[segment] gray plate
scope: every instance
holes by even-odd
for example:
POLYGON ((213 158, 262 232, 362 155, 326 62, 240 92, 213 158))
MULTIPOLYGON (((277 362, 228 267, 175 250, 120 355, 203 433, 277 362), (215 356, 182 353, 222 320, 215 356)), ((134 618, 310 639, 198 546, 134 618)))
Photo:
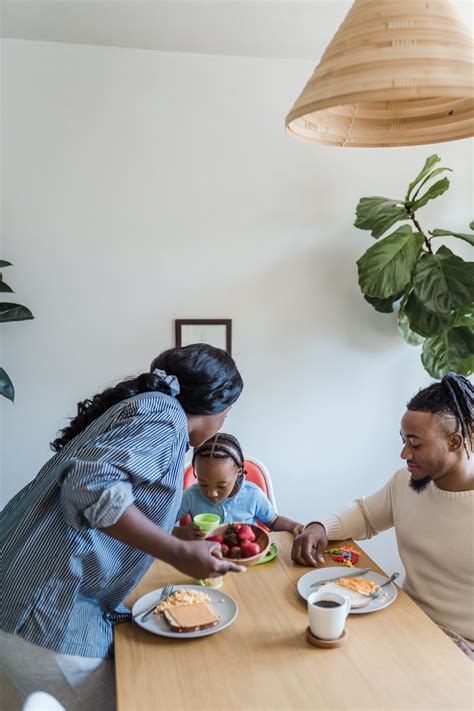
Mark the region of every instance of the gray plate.
MULTIPOLYGON (((318 591, 319 587, 310 587, 320 580, 327 580, 332 577, 335 579, 341 577, 349 572, 354 572, 361 569, 353 567, 336 566, 316 569, 305 574, 298 580, 297 587, 298 592, 303 599, 307 601, 310 593, 318 591)), ((390 583, 383 590, 379 598, 373 600, 365 607, 358 609, 351 609, 350 614, 364 614, 380 610, 390 605, 396 599, 397 593, 397 588, 394 583, 390 583)), ((370 571, 362 576, 362 577, 380 584, 384 583, 388 578, 374 571, 370 571)))
MULTIPOLYGON (((182 589, 188 589, 207 593, 213 602, 209 606, 216 611, 220 618, 219 624, 214 627, 193 632, 174 632, 164 620, 162 615, 151 615, 143 622, 136 620, 136 624, 148 631, 161 636, 181 639, 196 638, 214 634, 230 626, 234 621, 238 613, 237 604, 233 598, 220 590, 194 585, 175 585, 173 590, 182 589)), ((132 609, 132 615, 134 616, 149 609, 154 603, 158 604, 163 588, 159 588, 143 596, 136 601, 132 609)))

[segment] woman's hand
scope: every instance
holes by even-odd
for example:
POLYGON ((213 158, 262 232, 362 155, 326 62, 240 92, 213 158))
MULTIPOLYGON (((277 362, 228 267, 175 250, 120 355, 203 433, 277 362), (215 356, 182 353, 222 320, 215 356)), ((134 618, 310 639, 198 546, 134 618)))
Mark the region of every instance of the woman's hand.
POLYGON ((293 561, 302 565, 309 565, 315 567, 325 564, 324 553, 328 543, 325 527, 319 523, 312 523, 304 529, 300 535, 296 537, 293 543, 291 556, 293 561))
POLYGON ((182 572, 197 579, 202 579, 221 576, 230 571, 235 572, 244 572, 246 568, 230 560, 224 560, 222 557, 220 543, 209 541, 189 541, 183 543, 182 547, 179 553, 179 558, 173 561, 172 565, 182 572))
POLYGON ((185 541, 164 531, 147 518, 133 503, 125 511, 116 523, 101 530, 107 535, 119 540, 169 564, 186 574, 197 579, 220 576, 230 571, 239 572, 245 571, 245 567, 239 565, 232 561, 222 559, 220 544, 216 542, 191 540, 185 541))

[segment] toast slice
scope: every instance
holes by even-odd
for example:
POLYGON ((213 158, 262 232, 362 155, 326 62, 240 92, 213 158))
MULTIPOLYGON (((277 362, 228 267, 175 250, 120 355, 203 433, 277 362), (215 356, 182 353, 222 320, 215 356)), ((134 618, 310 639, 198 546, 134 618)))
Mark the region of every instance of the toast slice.
POLYGON ((371 601, 371 597, 342 586, 334 582, 330 582, 321 586, 318 590, 318 592, 327 592, 336 593, 350 598, 351 602, 351 609, 359 609, 368 605, 371 601))
POLYGON ((376 592, 380 589, 380 585, 373 581, 360 577, 353 577, 349 578, 341 578, 337 581, 339 585, 364 595, 370 595, 371 592, 376 592))
POLYGON ((206 604, 193 604, 189 605, 171 608, 164 611, 164 618, 168 625, 176 632, 192 632, 214 627, 219 623, 220 619, 219 615, 206 604))

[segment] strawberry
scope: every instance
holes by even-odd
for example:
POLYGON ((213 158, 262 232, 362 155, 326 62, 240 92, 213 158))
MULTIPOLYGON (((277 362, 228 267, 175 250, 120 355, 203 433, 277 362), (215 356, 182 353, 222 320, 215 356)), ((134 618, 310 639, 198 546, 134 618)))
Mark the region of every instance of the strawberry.
POLYGON ((229 550, 230 552, 229 546, 224 543, 221 543, 221 550, 223 557, 229 557, 229 550))
POLYGON ((240 547, 238 546, 232 546, 230 550, 230 557, 235 559, 239 559, 242 558, 242 552, 240 547))
POLYGON ((205 540, 212 541, 222 544, 224 541, 224 537, 219 535, 214 535, 216 536, 208 536, 205 540))
POLYGON ((226 533, 225 537, 224 538, 224 542, 230 547, 236 546, 239 544, 239 540, 236 533, 234 532, 230 532, 232 533, 226 533))
POLYGON ((240 541, 246 541, 253 542, 256 540, 256 536, 250 525, 242 525, 237 534, 240 541))
POLYGON ((244 541, 241 545, 241 552, 243 558, 248 558, 256 555, 261 552, 260 546, 257 543, 249 541, 244 541))

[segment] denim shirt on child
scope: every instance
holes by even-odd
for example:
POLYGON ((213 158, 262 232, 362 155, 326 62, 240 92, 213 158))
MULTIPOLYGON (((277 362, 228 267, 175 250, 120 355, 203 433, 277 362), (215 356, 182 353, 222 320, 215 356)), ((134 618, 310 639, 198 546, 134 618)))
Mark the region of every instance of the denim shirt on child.
POLYGON ((257 519, 268 525, 277 515, 273 506, 262 490, 255 484, 243 479, 236 494, 217 503, 212 502, 202 494, 198 484, 193 485, 184 491, 182 500, 178 515, 178 520, 190 513, 191 518, 199 514, 210 513, 219 515, 221 523, 232 522, 255 523, 257 519))

